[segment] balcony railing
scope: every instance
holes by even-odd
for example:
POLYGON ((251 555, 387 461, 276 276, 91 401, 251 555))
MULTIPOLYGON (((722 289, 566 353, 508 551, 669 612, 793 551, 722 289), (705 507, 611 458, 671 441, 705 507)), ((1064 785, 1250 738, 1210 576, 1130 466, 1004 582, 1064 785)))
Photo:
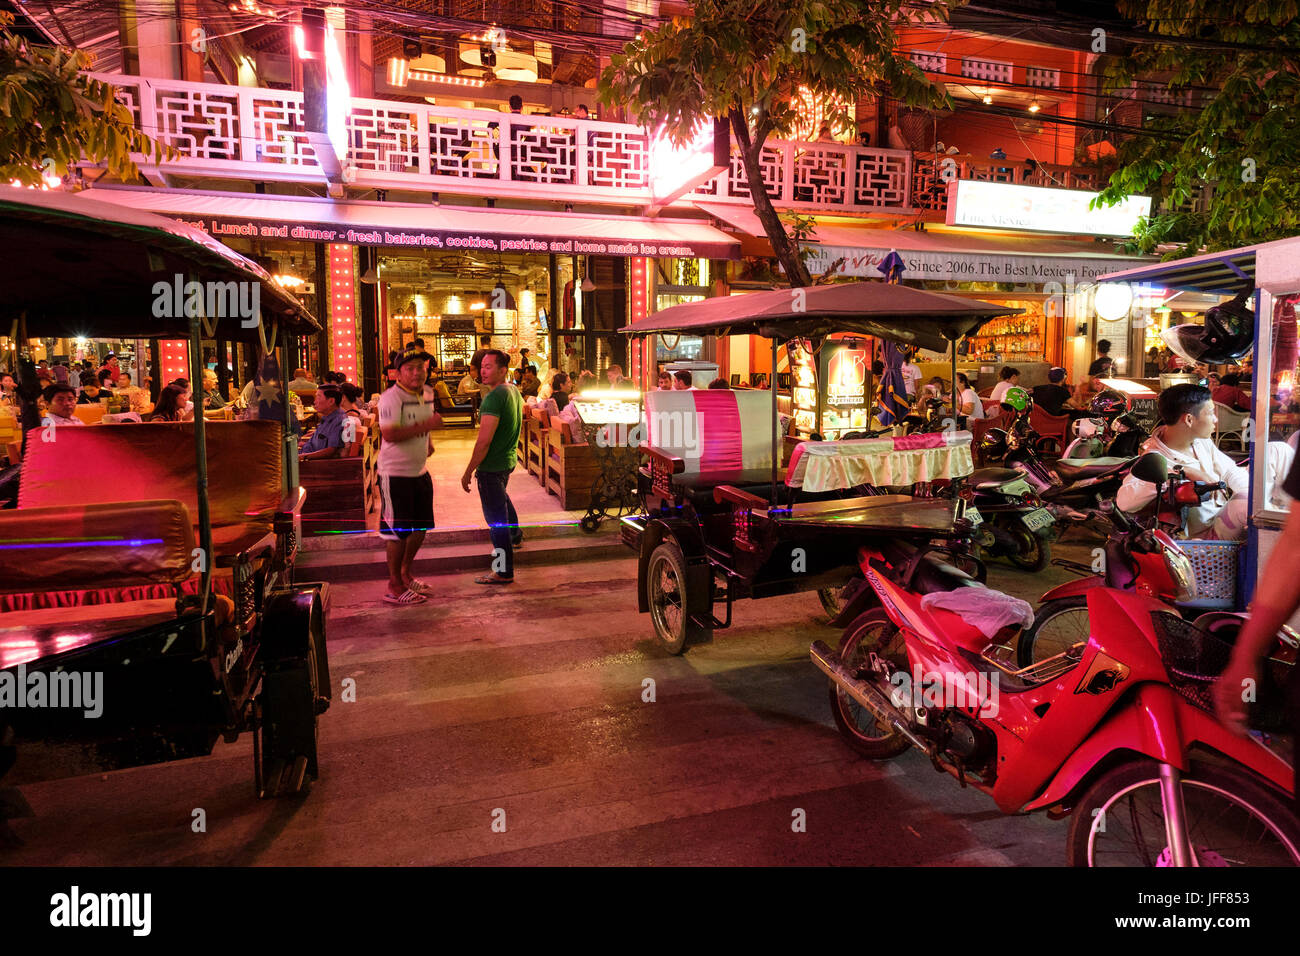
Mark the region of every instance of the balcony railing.
MULTIPOLYGON (((348 146, 343 165, 343 182, 360 187, 633 205, 650 204, 649 138, 644 129, 627 124, 460 109, 417 103, 353 98, 347 122, 348 146)), ((141 130, 173 147, 180 155, 156 169, 159 175, 287 182, 321 182, 325 176, 305 127, 301 92, 123 76, 102 76, 117 87, 141 130)), ((974 163, 969 157, 934 157, 908 151, 821 143, 768 141, 759 164, 768 191, 777 207, 813 212, 891 212, 944 211, 947 180, 958 177, 1093 189, 1088 175, 1062 168, 1043 168, 1031 175, 1009 162, 974 163)), ((749 185, 739 153, 733 152, 731 166, 687 195, 697 201, 749 204, 749 185)))

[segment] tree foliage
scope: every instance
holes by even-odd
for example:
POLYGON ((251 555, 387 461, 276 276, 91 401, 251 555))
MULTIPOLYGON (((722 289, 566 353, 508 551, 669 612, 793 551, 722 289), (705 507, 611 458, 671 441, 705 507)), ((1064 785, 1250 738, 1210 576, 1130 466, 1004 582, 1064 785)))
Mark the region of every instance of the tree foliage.
POLYGON ((1119 147, 1119 164, 1100 200, 1113 203, 1130 194, 1148 194, 1168 202, 1169 212, 1152 214, 1127 245, 1127 250, 1149 254, 1165 243, 1184 243, 1174 256, 1238 247, 1300 234, 1300 18, 1295 0, 1120 0, 1120 12, 1160 38, 1154 42, 1141 42, 1106 68, 1106 89, 1123 90, 1135 81, 1161 82, 1174 94, 1191 93, 1193 107, 1147 122, 1151 135, 1134 137, 1119 147), (1189 211, 1188 206, 1208 183, 1212 188, 1208 209, 1189 211))
POLYGON ((629 43, 600 78, 601 101, 629 110, 633 120, 653 130, 662 125, 676 144, 688 142, 701 118, 726 117, 730 123, 734 145, 742 153, 755 210, 793 286, 805 286, 811 280, 762 183, 758 163, 768 136, 787 137, 798 116, 796 96, 802 87, 831 109, 828 120, 850 126, 852 103, 886 85, 891 96, 910 105, 937 107, 946 103, 946 94, 898 51, 896 25, 942 21, 948 15, 946 2, 921 7, 898 0, 872 3, 855 0, 699 0, 691 18, 677 18, 629 43))
POLYGON ((84 159, 105 165, 109 174, 127 181, 139 175, 131 153, 150 155, 158 162, 172 151, 136 130, 130 110, 115 99, 115 88, 84 73, 89 65, 86 54, 62 48, 32 45, 9 30, 13 17, 0 13, 0 181, 39 187, 44 172, 65 175, 73 164, 84 159))

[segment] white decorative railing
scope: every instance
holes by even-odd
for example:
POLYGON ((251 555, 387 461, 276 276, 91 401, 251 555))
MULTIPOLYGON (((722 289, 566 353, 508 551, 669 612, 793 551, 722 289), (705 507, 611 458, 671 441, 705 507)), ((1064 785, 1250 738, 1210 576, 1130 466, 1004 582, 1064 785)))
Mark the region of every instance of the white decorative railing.
MULTIPOLYGON (((649 137, 643 128, 618 123, 459 109, 428 104, 353 98, 347 122, 348 142, 343 181, 362 187, 618 204, 650 203, 649 137)), ((324 174, 305 128, 302 92, 122 76, 101 76, 116 86, 143 131, 173 147, 180 155, 158 169, 173 175, 263 181, 321 181, 324 174)), ((776 206, 816 212, 909 212, 919 209, 942 210, 947 203, 941 159, 907 151, 817 142, 770 141, 764 146, 759 169, 776 206)), ((687 195, 698 201, 749 204, 749 184, 739 152, 732 152, 731 166, 687 195)), ((1088 188, 1066 169, 1029 175, 1008 163, 985 166, 959 163, 958 176, 1088 188)))

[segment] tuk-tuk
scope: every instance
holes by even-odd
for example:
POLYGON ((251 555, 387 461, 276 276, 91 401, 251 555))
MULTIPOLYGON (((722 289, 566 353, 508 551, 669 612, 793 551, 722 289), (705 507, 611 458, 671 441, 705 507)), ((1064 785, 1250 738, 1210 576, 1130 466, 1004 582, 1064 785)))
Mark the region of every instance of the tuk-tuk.
MULTIPOLYGON (((817 589, 835 624, 854 618, 871 597, 860 570, 871 556, 889 552, 892 542, 909 544, 899 575, 941 578, 962 565, 983 577, 983 567, 968 554, 975 519, 958 495, 933 496, 933 482, 947 482, 949 491, 973 471, 969 432, 959 428, 907 436, 879 435, 833 441, 784 439, 776 388, 652 391, 645 393, 643 457, 639 478, 645 513, 622 518, 621 538, 638 556, 638 607, 651 616, 657 639, 670 654, 711 639, 713 630, 730 626, 733 602, 817 589), (714 612, 724 602, 725 618, 714 612)), ((781 343, 797 339, 819 344, 831 333, 846 332, 939 350, 1009 310, 987 303, 882 283, 855 283, 749 294, 676 306, 636 322, 622 330, 633 337, 683 333, 694 335, 756 334, 770 339, 773 372, 781 343)))
MULTIPOLYGON (((283 420, 214 421, 130 423, 74 427, 49 420, 26 433, 16 508, 0 511, 0 778, 35 740, 60 751, 64 743, 92 757, 92 766, 109 769, 210 754, 218 736, 229 742, 252 731, 257 795, 300 794, 317 775, 316 722, 331 700, 325 637, 327 593, 322 584, 295 583, 293 576, 305 492, 297 486, 296 446, 283 400, 283 420)), ((188 225, 74 195, 9 189, 0 198, 0 265, 5 331, 16 341, 41 336, 188 339, 191 383, 201 382, 203 337, 260 344, 268 353, 320 328, 313 317, 260 267, 188 225), (231 301, 257 304, 243 313, 231 301)), ((30 399, 35 369, 26 362, 22 386, 30 399)), ((264 379, 261 398, 270 399, 281 383, 264 379)))

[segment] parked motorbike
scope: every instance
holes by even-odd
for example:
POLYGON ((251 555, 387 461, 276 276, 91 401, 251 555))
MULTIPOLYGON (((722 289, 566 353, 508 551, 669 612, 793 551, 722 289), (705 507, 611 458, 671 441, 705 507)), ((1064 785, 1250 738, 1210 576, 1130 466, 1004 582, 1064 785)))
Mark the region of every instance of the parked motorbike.
MULTIPOLYGON (((1102 587, 1135 592, 1153 597, 1171 606, 1178 604, 1179 595, 1191 589, 1195 579, 1170 578, 1166 568, 1184 566, 1175 556, 1182 555, 1170 532, 1185 527, 1187 511, 1224 487, 1222 483, 1195 482, 1183 478, 1181 468, 1169 474, 1165 457, 1153 452, 1138 458, 1132 473, 1161 487, 1148 522, 1126 514, 1106 501, 1101 510, 1114 529, 1105 542, 1100 568, 1060 559, 1052 563, 1083 576, 1051 589, 1041 596, 1032 627, 1022 632, 1018 644, 1017 660, 1023 667, 1053 657, 1079 641, 1086 641, 1091 633, 1088 600, 1090 591, 1102 587)), ((1187 619, 1198 619, 1206 610, 1204 606, 1178 608, 1187 619)))
MULTIPOLYGON (((882 605, 857 616, 844 633, 837 652, 819 640, 809 648, 813 662, 830 678, 829 698, 835 722, 849 745, 865 756, 883 760, 914 746, 961 783, 989 794, 1004 813, 1040 810, 1071 817, 1067 857, 1073 865, 1300 865, 1300 824, 1290 809, 1294 776, 1288 763, 1256 740, 1233 736, 1212 715, 1206 668, 1222 650, 1215 638, 1189 625, 1153 596, 1100 587, 1089 594, 1090 609, 1098 625, 1092 638, 1028 668, 1015 667, 1007 628, 991 640, 956 612, 922 606, 921 591, 900 585, 888 562, 871 557, 863 574, 882 605)), ((1152 558, 1165 561, 1170 579, 1185 580, 1189 571, 1173 547, 1152 558)), ((949 567, 947 590, 973 586, 974 580, 949 567)))
POLYGON ((977 470, 968 476, 960 493, 971 504, 966 515, 979 522, 973 542, 989 557, 1005 556, 1018 568, 1034 572, 1042 570, 1050 560, 1050 541, 1054 519, 1020 472, 1013 469, 992 467, 977 470))
POLYGON ((1134 414, 1132 398, 1125 393, 1112 389, 1106 389, 1093 398, 1089 405, 1089 415, 1071 422, 1071 430, 1075 437, 1063 451, 1061 457, 1071 460, 1107 457, 1129 457, 1139 455, 1141 446, 1148 436, 1134 414))

